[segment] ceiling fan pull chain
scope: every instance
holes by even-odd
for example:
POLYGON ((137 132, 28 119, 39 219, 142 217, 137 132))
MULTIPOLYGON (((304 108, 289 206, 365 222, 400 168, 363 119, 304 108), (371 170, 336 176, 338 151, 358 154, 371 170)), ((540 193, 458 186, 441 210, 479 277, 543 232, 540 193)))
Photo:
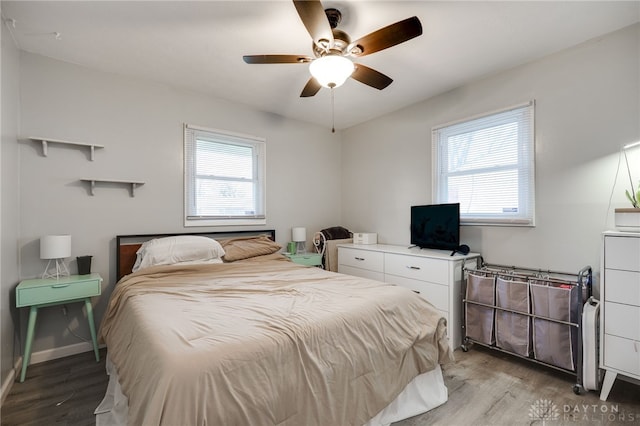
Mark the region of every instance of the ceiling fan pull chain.
POLYGON ((334 97, 334 87, 330 87, 331 95, 331 100, 332 120, 332 133, 335 133, 335 116, 334 97))

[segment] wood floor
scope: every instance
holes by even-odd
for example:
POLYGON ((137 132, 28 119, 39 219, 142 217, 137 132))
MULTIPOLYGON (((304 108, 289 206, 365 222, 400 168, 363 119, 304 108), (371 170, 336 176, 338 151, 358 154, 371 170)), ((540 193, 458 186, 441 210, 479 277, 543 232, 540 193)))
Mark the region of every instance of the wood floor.
MULTIPOLYGON (((576 396, 572 390, 576 377, 498 352, 480 347, 473 347, 469 352, 455 351, 457 363, 444 367, 445 383, 449 390, 449 402, 427 413, 395 424, 393 426, 421 426, 432 425, 455 426, 480 425, 574 425, 640 425, 640 386, 617 380, 607 402, 600 401, 597 393, 591 392, 576 396), (542 414, 537 409, 545 407, 549 410, 542 414)), ((25 383, 15 383, 0 411, 0 424, 5 425, 95 425, 93 411, 103 397, 107 384, 103 350, 101 363, 96 363, 91 352, 29 366, 25 383)))

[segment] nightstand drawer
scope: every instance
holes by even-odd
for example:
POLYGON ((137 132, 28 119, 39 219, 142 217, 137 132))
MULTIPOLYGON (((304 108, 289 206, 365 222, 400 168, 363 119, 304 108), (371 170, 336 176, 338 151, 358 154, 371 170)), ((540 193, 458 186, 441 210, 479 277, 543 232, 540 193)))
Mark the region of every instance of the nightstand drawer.
POLYGON ((318 266, 322 265, 322 255, 315 253, 310 253, 306 254, 287 254, 285 255, 295 263, 308 266, 318 266))
POLYGON ((97 296, 101 294, 101 277, 82 276, 83 278, 75 276, 58 279, 40 279, 23 281, 16 289, 16 306, 20 307, 67 301, 97 296))

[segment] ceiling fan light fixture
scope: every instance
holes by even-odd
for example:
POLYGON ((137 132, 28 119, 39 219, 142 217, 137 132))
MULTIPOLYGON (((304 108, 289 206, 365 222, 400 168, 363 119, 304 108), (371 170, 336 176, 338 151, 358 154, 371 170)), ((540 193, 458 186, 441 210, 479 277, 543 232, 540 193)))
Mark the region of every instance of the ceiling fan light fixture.
POLYGON ((329 88, 341 86, 351 75, 355 69, 354 63, 349 59, 343 56, 331 54, 319 58, 310 63, 309 69, 310 73, 317 81, 321 86, 329 88))

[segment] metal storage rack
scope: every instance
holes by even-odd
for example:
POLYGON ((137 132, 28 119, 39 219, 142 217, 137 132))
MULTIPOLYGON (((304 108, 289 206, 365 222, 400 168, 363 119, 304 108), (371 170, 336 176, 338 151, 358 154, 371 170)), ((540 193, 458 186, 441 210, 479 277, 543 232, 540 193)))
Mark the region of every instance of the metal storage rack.
POLYGON ((582 332, 582 316, 583 306, 592 293, 592 268, 587 265, 576 274, 486 263, 482 260, 477 268, 465 268, 466 279, 463 288, 463 337, 462 350, 467 352, 470 344, 477 344, 522 358, 562 371, 576 375, 576 383, 573 387, 574 393, 579 394, 583 388, 582 363, 583 355, 582 332))

